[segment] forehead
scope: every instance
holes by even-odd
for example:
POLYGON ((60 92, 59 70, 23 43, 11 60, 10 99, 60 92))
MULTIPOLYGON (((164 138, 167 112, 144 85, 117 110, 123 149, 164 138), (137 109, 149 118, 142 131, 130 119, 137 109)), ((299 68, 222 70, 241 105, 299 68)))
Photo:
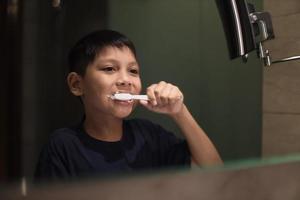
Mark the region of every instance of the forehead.
POLYGON ((136 60, 134 53, 131 50, 131 49, 126 46, 119 47, 113 46, 107 46, 105 47, 104 47, 97 53, 96 57, 99 59, 114 58, 118 57, 123 58, 132 59, 136 60))

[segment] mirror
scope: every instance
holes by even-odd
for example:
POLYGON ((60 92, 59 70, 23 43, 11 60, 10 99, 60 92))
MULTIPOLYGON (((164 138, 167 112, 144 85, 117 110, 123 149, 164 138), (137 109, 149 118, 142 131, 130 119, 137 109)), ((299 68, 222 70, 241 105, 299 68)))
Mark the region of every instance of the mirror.
POLYGON ((263 43, 268 40, 273 39, 275 37, 272 23, 272 19, 270 13, 265 11, 256 11, 254 5, 249 3, 245 0, 232 0, 228 1, 216 0, 216 2, 223 25, 226 37, 230 58, 233 59, 238 57, 242 57, 244 62, 247 62, 248 58, 248 53, 254 50, 258 51, 257 52, 257 56, 262 59, 265 66, 270 66, 273 64, 295 60, 299 60, 300 56, 298 55, 280 59, 278 60, 272 60, 269 50, 264 48, 263 43))
POLYGON ((254 12, 254 7, 252 4, 248 4, 246 1, 242 0, 234 1, 236 0, 228 1, 216 0, 216 1, 226 36, 227 43, 231 59, 242 56, 245 57, 250 52, 256 49, 255 35, 260 33, 259 32, 256 27, 252 25, 249 15, 254 12))
MULTIPOLYGON (((262 73, 260 60, 252 59, 245 63, 228 59, 227 41, 224 32, 217 5, 214 1, 206 0, 189 1, 177 0, 155 1, 125 0, 115 0, 105 1, 93 0, 86 2, 78 0, 66 1, 60 1, 60 6, 53 7, 51 2, 34 0, 19 2, 21 11, 17 27, 22 27, 23 32, 18 32, 17 37, 23 38, 16 47, 20 48, 14 59, 20 61, 14 65, 19 67, 20 73, 8 72, 12 77, 21 76, 13 87, 9 84, 11 79, 6 79, 5 86, 15 95, 6 97, 5 105, 13 106, 9 100, 15 99, 17 107, 17 115, 7 118, 4 113, 2 117, 11 122, 2 131, 7 134, 2 141, 8 140, 11 127, 16 116, 19 129, 13 130, 18 137, 18 150, 13 157, 19 161, 20 169, 16 169, 16 177, 31 177, 39 153, 52 130, 72 124, 80 119, 81 115, 80 103, 68 93, 65 82, 66 68, 66 53, 71 46, 78 38, 94 29, 103 28, 109 28, 118 30, 124 33, 132 39, 136 45, 141 68, 144 87, 154 82, 165 80, 173 83, 179 86, 185 94, 185 101, 194 116, 215 144, 225 162, 229 162, 253 158, 261 158, 263 146, 262 139, 262 73), (18 99, 13 98, 18 94, 23 95, 18 99)), ((150 119, 161 124, 166 128, 180 135, 178 129, 170 119, 138 108, 132 117, 141 117, 150 119)), ((252 34, 247 43, 245 53, 255 54, 252 34)), ((13 147, 3 143, 5 159, 11 154, 13 147)), ((257 10, 261 10, 262 2, 258 0, 251 1, 257 10)), ((231 57, 238 57, 237 50, 232 50, 231 57)), ((8 160, 5 167, 16 165, 8 160)))

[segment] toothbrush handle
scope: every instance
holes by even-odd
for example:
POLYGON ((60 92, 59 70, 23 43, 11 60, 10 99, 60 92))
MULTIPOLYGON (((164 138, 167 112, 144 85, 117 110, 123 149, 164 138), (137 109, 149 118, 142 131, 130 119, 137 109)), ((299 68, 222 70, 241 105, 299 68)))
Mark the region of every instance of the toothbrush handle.
POLYGON ((147 95, 132 95, 132 98, 138 100, 144 100, 148 101, 149 99, 147 95))

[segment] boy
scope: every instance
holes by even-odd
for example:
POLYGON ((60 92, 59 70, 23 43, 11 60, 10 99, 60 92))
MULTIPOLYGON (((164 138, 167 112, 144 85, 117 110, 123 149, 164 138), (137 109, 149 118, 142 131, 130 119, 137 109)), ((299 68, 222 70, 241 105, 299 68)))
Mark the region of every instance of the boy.
POLYGON ((41 154, 35 175, 37 180, 67 180, 79 177, 97 175, 105 173, 115 173, 164 168, 164 167, 188 165, 192 162, 198 165, 213 165, 222 163, 220 157, 212 143, 191 115, 184 103, 183 95, 179 88, 163 81, 150 85, 145 92, 149 100, 118 100, 110 97, 117 93, 139 94, 142 88, 139 74, 140 68, 136 58, 136 52, 133 43, 125 36, 115 31, 109 30, 92 32, 80 40, 71 50, 69 56, 70 73, 68 75, 67 80, 71 93, 80 98, 84 108, 85 116, 81 123, 73 127, 59 129, 54 132, 41 154), (147 120, 139 119, 124 120, 131 114, 138 102, 151 111, 170 116, 180 128, 186 140, 179 139, 161 127, 147 120))

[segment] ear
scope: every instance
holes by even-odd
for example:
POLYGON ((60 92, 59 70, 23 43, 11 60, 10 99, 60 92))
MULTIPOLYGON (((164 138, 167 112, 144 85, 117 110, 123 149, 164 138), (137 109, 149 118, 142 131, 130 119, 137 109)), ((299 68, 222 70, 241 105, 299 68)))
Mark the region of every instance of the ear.
POLYGON ((71 93, 76 96, 82 96, 83 94, 83 88, 82 81, 83 81, 82 77, 75 72, 70 72, 67 77, 67 82, 71 93))

